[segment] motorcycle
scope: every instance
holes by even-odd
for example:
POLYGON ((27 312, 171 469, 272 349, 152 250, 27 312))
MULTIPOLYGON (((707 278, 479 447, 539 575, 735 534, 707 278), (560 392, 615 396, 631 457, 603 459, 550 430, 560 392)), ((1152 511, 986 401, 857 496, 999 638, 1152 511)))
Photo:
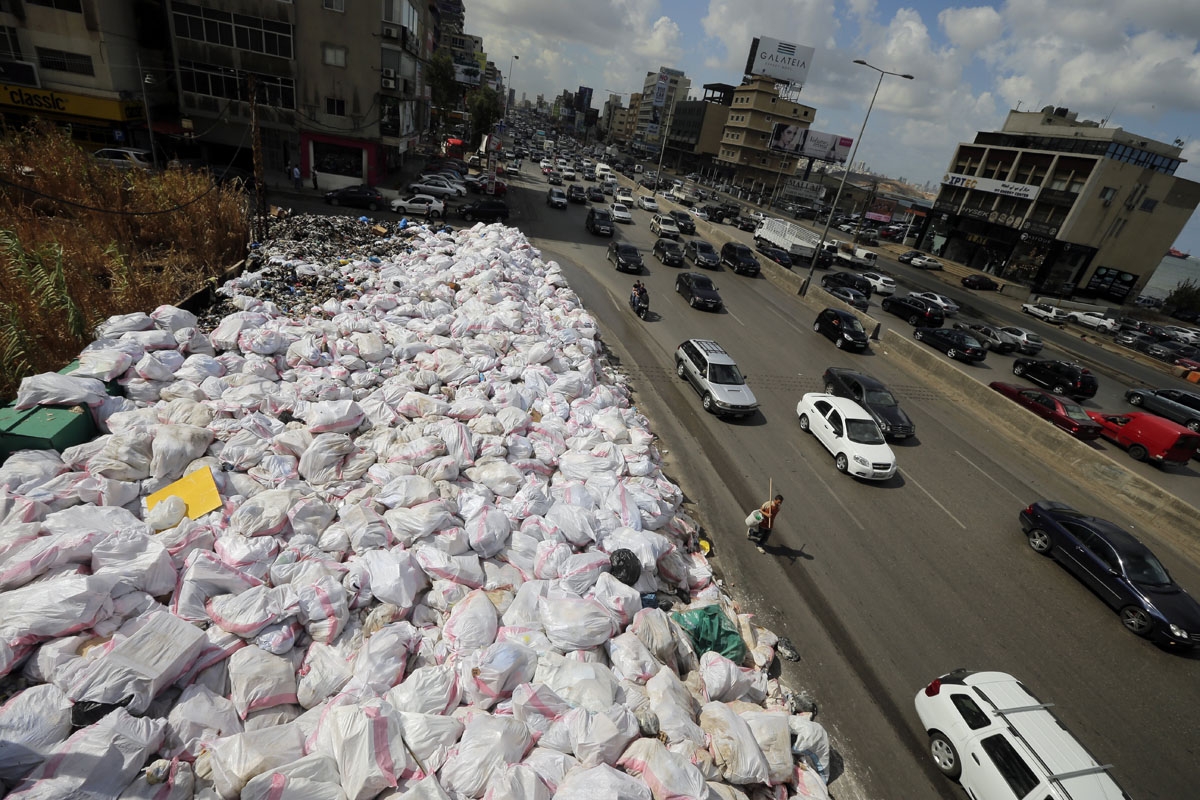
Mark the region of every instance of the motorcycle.
POLYGON ((631 308, 638 317, 644 320, 649 310, 649 301, 648 294, 639 296, 637 292, 631 292, 628 301, 631 308))

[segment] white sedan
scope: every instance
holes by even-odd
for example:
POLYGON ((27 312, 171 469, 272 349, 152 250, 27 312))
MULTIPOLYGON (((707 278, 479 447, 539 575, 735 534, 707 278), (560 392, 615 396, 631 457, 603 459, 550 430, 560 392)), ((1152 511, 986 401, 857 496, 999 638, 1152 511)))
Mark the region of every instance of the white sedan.
POLYGON ((1067 313, 1067 320, 1078 324, 1098 330, 1108 332, 1113 332, 1119 327, 1119 323, 1115 319, 1109 318, 1096 312, 1080 311, 1067 313))
POLYGON ((610 214, 615 222, 625 223, 628 224, 633 222, 632 216, 629 211, 627 206, 622 203, 614 203, 610 205, 610 214))
POLYGON ((883 295, 889 295, 894 294, 896 287, 896 282, 891 277, 874 272, 865 272, 861 274, 871 285, 874 294, 883 295))
POLYGON ((919 255, 912 258, 910 262, 911 266, 922 269, 938 270, 942 270, 942 264, 936 259, 932 257, 923 255, 919 255))
POLYGON ((946 296, 931 292, 915 292, 912 296, 921 298, 935 304, 942 309, 944 316, 954 316, 959 312, 960 308, 953 300, 946 296))
POLYGON ((687 212, 699 219, 705 221, 709 220, 709 216, 705 211, 697 207, 693 207, 687 212))
POLYGON ((445 215, 445 205, 443 200, 428 194, 416 194, 406 198, 399 198, 392 201, 390 205, 392 211, 401 213, 424 216, 431 218, 439 218, 445 215))
POLYGON ((1022 305, 1021 310, 1026 313, 1049 322, 1060 323, 1067 319, 1068 313, 1059 307, 1043 303, 1026 303, 1022 305))
POLYGON ((796 409, 801 429, 812 434, 834 456, 836 468, 841 472, 865 479, 876 480, 888 480, 896 473, 896 459, 877 424, 868 412, 852 400, 825 393, 807 393, 801 398, 796 409))
POLYGON ((638 198, 638 206, 643 209, 648 211, 657 212, 659 207, 656 201, 652 196, 644 195, 638 198))

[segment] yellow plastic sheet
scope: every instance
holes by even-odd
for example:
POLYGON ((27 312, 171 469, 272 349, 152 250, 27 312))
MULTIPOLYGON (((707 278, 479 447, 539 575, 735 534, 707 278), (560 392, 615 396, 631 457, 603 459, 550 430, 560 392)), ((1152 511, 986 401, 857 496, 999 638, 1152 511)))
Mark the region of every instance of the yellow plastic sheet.
POLYGON ((146 501, 148 510, 152 509, 160 502, 173 495, 177 495, 185 502, 187 509, 187 517, 193 520, 219 507, 222 502, 209 466, 194 471, 186 476, 149 496, 146 501))

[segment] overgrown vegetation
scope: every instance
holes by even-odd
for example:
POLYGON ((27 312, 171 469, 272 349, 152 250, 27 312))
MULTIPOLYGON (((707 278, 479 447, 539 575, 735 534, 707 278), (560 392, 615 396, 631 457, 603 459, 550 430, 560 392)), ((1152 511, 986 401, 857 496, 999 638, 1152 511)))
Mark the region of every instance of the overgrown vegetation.
POLYGON ((1176 285, 1164 301, 1163 306, 1176 311, 1200 312, 1200 284, 1191 279, 1186 279, 1176 285))
POLYGON ((40 123, 21 130, 4 130, 0 139, 0 397, 12 398, 22 376, 60 369, 80 352, 96 325, 112 315, 152 310, 159 305, 177 303, 205 287, 244 254, 248 236, 248 201, 236 186, 216 186, 207 173, 177 170, 150 173, 139 169, 119 170, 99 164, 55 127, 40 123))

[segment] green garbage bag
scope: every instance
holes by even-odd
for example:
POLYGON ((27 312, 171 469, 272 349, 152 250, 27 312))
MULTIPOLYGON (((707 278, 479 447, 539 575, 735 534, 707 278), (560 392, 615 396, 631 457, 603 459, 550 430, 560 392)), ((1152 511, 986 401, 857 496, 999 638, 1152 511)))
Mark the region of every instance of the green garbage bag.
POLYGON ((720 609, 716 604, 670 615, 689 635, 698 655, 710 651, 714 651, 740 665, 746 652, 746 647, 737 628, 720 609))

